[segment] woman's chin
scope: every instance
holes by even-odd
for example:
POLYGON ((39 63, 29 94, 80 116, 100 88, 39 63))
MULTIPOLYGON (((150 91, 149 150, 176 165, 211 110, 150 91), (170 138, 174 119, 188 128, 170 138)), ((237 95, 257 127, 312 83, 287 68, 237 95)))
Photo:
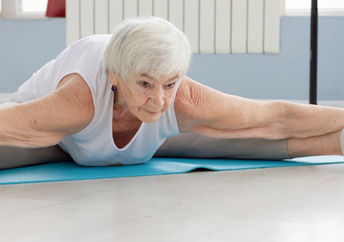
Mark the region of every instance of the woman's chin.
POLYGON ((145 117, 142 117, 141 121, 147 123, 155 122, 160 118, 161 114, 161 112, 158 113, 145 115, 143 116, 145 117))

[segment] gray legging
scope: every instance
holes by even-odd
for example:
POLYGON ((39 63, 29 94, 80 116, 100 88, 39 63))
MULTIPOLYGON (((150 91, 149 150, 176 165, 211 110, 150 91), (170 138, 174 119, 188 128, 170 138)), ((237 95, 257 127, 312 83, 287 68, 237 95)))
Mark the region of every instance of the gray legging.
MULTIPOLYGON (((279 140, 275 141, 258 139, 215 139, 202 136, 191 133, 186 134, 181 134, 174 137, 168 138, 155 154, 154 157, 176 157, 199 158, 226 158, 249 159, 263 159, 278 160, 288 158, 287 148, 287 144, 286 140, 279 140)), ((4 169, 44 163, 72 160, 73 159, 57 145, 55 146, 40 148, 28 148, 6 147, 0 147, 0 169, 4 169)))
MULTIPOLYGON (((198 158, 227 158, 250 159, 263 159, 278 160, 288 158, 287 145, 287 140, 275 140, 275 141, 259 139, 215 139, 191 133, 177 135, 167 139, 154 155, 156 157, 175 157, 198 158)), ((57 145, 55 146, 40 148, 21 148, 0 146, 0 169, 4 169, 44 163, 72 160, 73 159, 57 145)), ((0 104, 0 108, 3 108, 17 104, 15 103, 0 104)))

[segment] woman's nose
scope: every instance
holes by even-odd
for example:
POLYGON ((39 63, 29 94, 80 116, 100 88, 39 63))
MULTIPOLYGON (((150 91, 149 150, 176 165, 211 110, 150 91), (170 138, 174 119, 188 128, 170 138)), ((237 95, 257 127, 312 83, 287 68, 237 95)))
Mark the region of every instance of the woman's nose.
POLYGON ((165 103, 164 98, 164 90, 163 92, 162 88, 155 88, 157 89, 153 91, 151 98, 154 105, 158 107, 162 107, 164 104, 165 103))

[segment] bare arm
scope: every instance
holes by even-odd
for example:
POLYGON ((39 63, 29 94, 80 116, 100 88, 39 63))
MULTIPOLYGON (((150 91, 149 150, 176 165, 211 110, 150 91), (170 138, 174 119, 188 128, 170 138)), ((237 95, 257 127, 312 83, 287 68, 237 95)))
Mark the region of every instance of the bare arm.
POLYGON ((257 101, 226 94, 196 82, 186 77, 180 85, 176 98, 175 105, 178 124, 181 132, 193 132, 220 138, 259 138, 272 139, 297 138, 303 138, 321 135, 339 130, 344 127, 344 113, 343 109, 309 105, 303 105, 280 101, 257 101))
POLYGON ((6 108, 0 110, 0 145, 32 148, 50 146, 59 143, 64 137, 82 130, 91 122, 94 114, 94 109, 91 92, 82 77, 76 74, 72 74, 65 77, 60 83, 59 87, 52 93, 39 99, 16 105, 12 107, 6 108))

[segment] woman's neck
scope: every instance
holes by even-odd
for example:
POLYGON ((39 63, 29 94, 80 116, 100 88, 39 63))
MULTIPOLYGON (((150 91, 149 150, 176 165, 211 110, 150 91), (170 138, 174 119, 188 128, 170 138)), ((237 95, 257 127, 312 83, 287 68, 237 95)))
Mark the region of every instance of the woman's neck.
POLYGON ((129 110, 127 104, 126 104, 118 93, 117 89, 115 92, 114 90, 114 96, 113 115, 113 120, 118 121, 136 121, 137 119, 129 110))

